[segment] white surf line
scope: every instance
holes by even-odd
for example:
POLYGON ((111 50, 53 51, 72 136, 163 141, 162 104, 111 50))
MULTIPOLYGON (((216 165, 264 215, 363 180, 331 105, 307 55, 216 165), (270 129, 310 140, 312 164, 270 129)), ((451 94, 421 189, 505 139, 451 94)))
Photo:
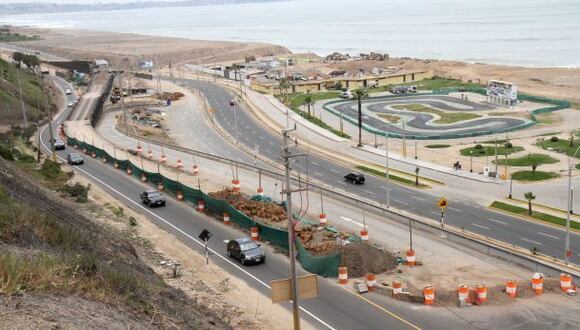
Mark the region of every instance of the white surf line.
POLYGON ((409 197, 416 199, 416 200, 425 201, 424 199, 417 197, 413 195, 412 195, 409 197))
POLYGON ((520 237, 521 240, 534 244, 538 245, 542 245, 543 244, 535 241, 520 237))
POLYGON ((489 221, 496 223, 502 224, 503 225, 507 225, 505 226, 509 225, 509 224, 503 221, 498 220, 491 218, 489 218, 489 221))
POLYGON ((472 224, 473 226, 481 228, 486 230, 490 230, 490 228, 488 227, 473 223, 472 224))
POLYGON ((364 189, 363 190, 363 191, 369 194, 374 195, 375 195, 375 193, 371 191, 364 189))
MULTIPOLYGON (((348 217, 340 216, 340 218, 341 218, 345 221, 353 223, 361 227, 365 227, 364 226, 363 224, 349 218, 348 217)), ((366 227, 368 228, 369 226, 367 225, 366 227)))
MULTIPOLYGON (((154 213, 150 210, 121 193, 106 183, 77 166, 72 166, 76 169, 82 172, 124 198, 129 202, 146 212, 150 214, 182 234, 194 242, 203 247, 205 247, 205 243, 202 242, 191 236, 182 230, 160 216, 154 213)), ((227 259, 216 251, 208 247, 207 249, 216 256, 259 283, 268 289, 272 289, 269 285, 231 261, 227 259)), ((329 329, 337 330, 315 315, 303 307, 301 306, 298 308, 329 329)), ((41 142, 47 151, 48 149, 43 141, 41 139, 41 142)), ((42 130, 41 135, 45 132, 46 127, 42 130)), ((62 160, 65 161, 61 156, 56 156, 62 160)))
POLYGON ((554 239, 558 239, 559 241, 559 237, 558 237, 551 235, 540 232, 538 232, 538 234, 544 236, 549 237, 554 239))
POLYGON ((464 212, 462 210, 452 207, 447 207, 451 210, 453 210, 457 212, 464 212))
POLYGON ((397 200, 393 199, 392 201, 403 205, 407 206, 410 204, 397 200))

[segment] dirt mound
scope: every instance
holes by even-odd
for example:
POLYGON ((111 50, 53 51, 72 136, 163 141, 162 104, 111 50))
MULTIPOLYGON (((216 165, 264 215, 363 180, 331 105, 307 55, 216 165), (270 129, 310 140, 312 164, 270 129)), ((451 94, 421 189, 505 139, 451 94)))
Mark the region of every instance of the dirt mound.
POLYGON ((380 249, 367 243, 356 242, 344 246, 342 253, 342 262, 348 269, 349 277, 359 277, 364 276, 369 273, 378 274, 395 269, 397 265, 395 258, 391 253, 380 249))
POLYGON ((228 189, 215 192, 210 192, 209 195, 214 198, 226 201, 235 208, 249 217, 255 219, 256 221, 263 222, 280 226, 280 223, 285 222, 287 218, 285 209, 281 206, 273 203, 251 200, 241 194, 228 189))
POLYGON ((302 226, 295 227, 297 235, 305 249, 311 253, 320 255, 323 254, 336 254, 339 250, 340 245, 337 239, 341 234, 326 230, 322 227, 302 226))

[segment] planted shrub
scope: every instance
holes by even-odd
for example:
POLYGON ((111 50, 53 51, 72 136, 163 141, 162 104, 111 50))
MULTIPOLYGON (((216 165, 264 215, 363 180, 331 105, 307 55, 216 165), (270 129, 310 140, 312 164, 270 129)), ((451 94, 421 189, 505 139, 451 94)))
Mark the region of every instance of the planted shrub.
POLYGON ((505 144, 505 148, 508 149, 509 149, 513 148, 513 144, 510 142, 509 142, 505 144))
POLYGON ((0 144, 0 157, 1 157, 7 160, 12 161, 14 160, 14 157, 12 151, 9 146, 3 145, 5 144, 0 144))
POLYGON ((555 136, 554 136, 550 138, 550 141, 553 142, 558 142, 559 140, 559 138, 555 136))
POLYGON ((474 147, 474 149, 481 149, 484 147, 480 144, 476 144, 474 147))
POLYGON ((65 184, 58 189, 58 191, 62 192, 75 199, 75 202, 80 203, 84 203, 88 201, 88 192, 90 189, 90 184, 86 186, 83 185, 79 183, 75 183, 74 185, 65 184))

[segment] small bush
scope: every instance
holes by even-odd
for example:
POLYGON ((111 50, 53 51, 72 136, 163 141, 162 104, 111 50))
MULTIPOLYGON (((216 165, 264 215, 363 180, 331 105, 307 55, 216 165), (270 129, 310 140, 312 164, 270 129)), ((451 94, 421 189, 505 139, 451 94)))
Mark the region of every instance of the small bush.
POLYGON ((510 142, 509 142, 504 145, 506 149, 510 149, 513 148, 513 144, 510 142))
POLYGON ((133 217, 129 217, 129 225, 135 227, 133 226, 137 226, 137 220, 133 217))
POLYGON ((554 136, 550 138, 550 141, 553 142, 558 142, 559 140, 559 138, 555 136, 554 136))
POLYGON ((112 211, 114 215, 118 217, 122 217, 124 214, 124 209, 121 207, 117 207, 119 208, 113 208, 112 211))
POLYGON ((0 157, 1 157, 7 160, 12 161, 14 160, 14 157, 11 149, 9 146, 2 144, 0 144, 0 157))
POLYGON ((61 192, 62 192, 75 199, 75 202, 80 203, 84 203, 88 201, 88 192, 90 189, 90 184, 86 186, 83 185, 79 183, 75 183, 74 185, 70 185, 66 184, 62 186, 57 190, 61 192))
POLYGON ((484 147, 480 144, 476 144, 474 147, 474 149, 481 149, 484 147))
POLYGON ((53 180, 59 178, 63 172, 62 171, 59 164, 49 159, 46 159, 43 163, 40 171, 41 173, 45 178, 53 180))

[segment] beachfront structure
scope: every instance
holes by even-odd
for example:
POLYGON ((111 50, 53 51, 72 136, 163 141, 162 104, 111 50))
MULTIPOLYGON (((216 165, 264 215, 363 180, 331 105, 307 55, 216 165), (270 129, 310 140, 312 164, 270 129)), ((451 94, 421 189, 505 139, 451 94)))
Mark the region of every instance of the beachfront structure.
POLYGON ((104 69, 109 67, 109 64, 107 60, 103 59, 97 59, 95 60, 94 61, 94 67, 97 69, 104 69))
MULTIPOLYGON (((410 83, 432 78, 433 75, 431 71, 405 71, 396 73, 378 76, 348 77, 338 77, 318 80, 304 81, 296 81, 290 82, 290 87, 288 92, 293 93, 316 92, 334 89, 339 86, 351 90, 362 88, 367 88, 398 84, 410 83)), ((279 92, 278 88, 279 82, 268 83, 251 80, 251 88, 258 91, 270 94, 274 94, 279 92)))

